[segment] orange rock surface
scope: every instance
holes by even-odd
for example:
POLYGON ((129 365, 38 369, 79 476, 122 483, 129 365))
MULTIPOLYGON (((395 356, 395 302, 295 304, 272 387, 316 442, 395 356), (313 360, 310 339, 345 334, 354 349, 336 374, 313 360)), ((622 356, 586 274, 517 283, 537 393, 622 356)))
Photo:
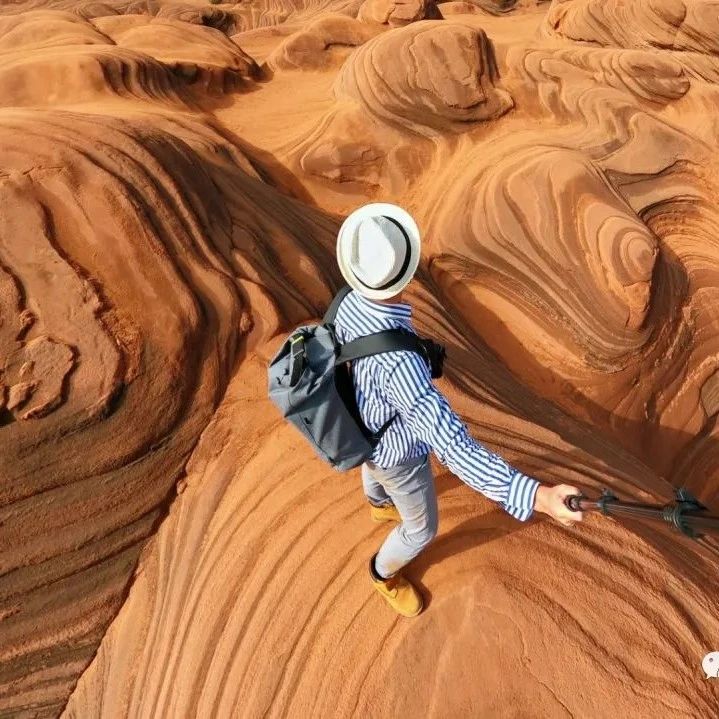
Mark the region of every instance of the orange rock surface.
POLYGON ((265 364, 289 328, 321 315, 339 281, 333 243, 343 215, 369 200, 395 201, 413 212, 423 233, 423 258, 410 294, 420 330, 448 345, 447 373, 440 383, 477 438, 541 481, 571 483, 594 495, 607 486, 624 498, 661 503, 682 485, 719 513, 719 216, 715 205, 719 182, 719 13, 711 0, 477 0, 436 4, 431 0, 259 0, 214 4, 190 0, 16 0, 0 4, 0 717, 239 717, 716 717, 718 685, 702 673, 701 657, 719 647, 717 543, 690 540, 657 525, 592 516, 571 531, 539 516, 522 525, 437 465, 440 536, 408 571, 427 597, 427 610, 415 620, 398 619, 373 591, 365 567, 388 528, 370 523, 357 472, 339 476, 321 464, 266 399, 265 364))

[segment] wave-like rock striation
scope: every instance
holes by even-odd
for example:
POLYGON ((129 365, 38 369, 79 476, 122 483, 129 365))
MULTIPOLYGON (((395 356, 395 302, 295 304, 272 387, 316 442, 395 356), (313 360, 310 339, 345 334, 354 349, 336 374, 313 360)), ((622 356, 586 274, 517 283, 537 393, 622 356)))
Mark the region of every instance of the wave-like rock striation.
POLYGON ((321 314, 338 282, 333 245, 342 214, 368 200, 393 200, 412 210, 423 232, 423 259, 411 291, 419 328, 449 345, 444 389, 479 439, 543 482, 570 482, 593 494, 605 487, 634 500, 664 501, 682 484, 719 511, 719 368, 717 163, 719 80, 715 2, 663 1, 454 4, 442 20, 442 3, 346 0, 209 4, 150 0, 25 0, 0 6, 0 715, 11 717, 112 717, 586 716, 713 716, 717 701, 700 665, 719 629, 715 613, 717 545, 709 539, 693 542, 656 527, 595 517, 571 531, 539 518, 520 524, 437 468, 441 519, 439 539, 409 570, 428 598, 425 614, 402 622, 375 595, 365 567, 387 529, 370 523, 356 472, 342 477, 323 467, 271 407, 265 394, 265 364, 288 328, 321 314))

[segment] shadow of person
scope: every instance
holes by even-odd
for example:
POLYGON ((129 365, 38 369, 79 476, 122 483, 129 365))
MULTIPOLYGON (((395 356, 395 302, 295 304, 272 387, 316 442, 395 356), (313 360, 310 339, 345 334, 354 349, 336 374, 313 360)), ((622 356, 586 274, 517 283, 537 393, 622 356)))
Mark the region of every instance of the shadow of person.
POLYGON ((431 589, 422 583, 422 579, 430 567, 438 564, 451 557, 456 557, 520 531, 525 530, 542 519, 531 519, 526 522, 519 522, 500 508, 491 508, 467 519, 442 534, 442 507, 440 502, 440 532, 432 544, 407 566, 406 575, 419 589, 425 600, 425 607, 431 606, 432 598, 431 589))

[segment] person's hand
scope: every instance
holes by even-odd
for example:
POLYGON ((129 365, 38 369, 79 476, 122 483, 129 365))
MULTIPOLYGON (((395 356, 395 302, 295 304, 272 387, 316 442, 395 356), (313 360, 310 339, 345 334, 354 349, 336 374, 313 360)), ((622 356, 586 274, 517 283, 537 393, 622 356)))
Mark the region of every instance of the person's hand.
POLYGON ((571 511, 564 503, 565 498, 572 495, 581 494, 578 488, 569 485, 562 484, 554 486, 540 485, 536 492, 534 510, 547 514, 565 526, 571 526, 576 522, 582 521, 584 514, 580 511, 571 511))

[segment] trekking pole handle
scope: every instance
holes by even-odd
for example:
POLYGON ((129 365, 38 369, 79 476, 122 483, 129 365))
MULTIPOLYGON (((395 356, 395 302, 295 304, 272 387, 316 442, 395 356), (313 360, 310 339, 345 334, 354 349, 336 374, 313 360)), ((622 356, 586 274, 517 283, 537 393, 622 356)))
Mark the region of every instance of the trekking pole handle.
POLYGON ((570 495, 564 498, 564 502, 565 506, 571 511, 581 511, 581 501, 585 497, 580 494, 578 495, 570 495))

